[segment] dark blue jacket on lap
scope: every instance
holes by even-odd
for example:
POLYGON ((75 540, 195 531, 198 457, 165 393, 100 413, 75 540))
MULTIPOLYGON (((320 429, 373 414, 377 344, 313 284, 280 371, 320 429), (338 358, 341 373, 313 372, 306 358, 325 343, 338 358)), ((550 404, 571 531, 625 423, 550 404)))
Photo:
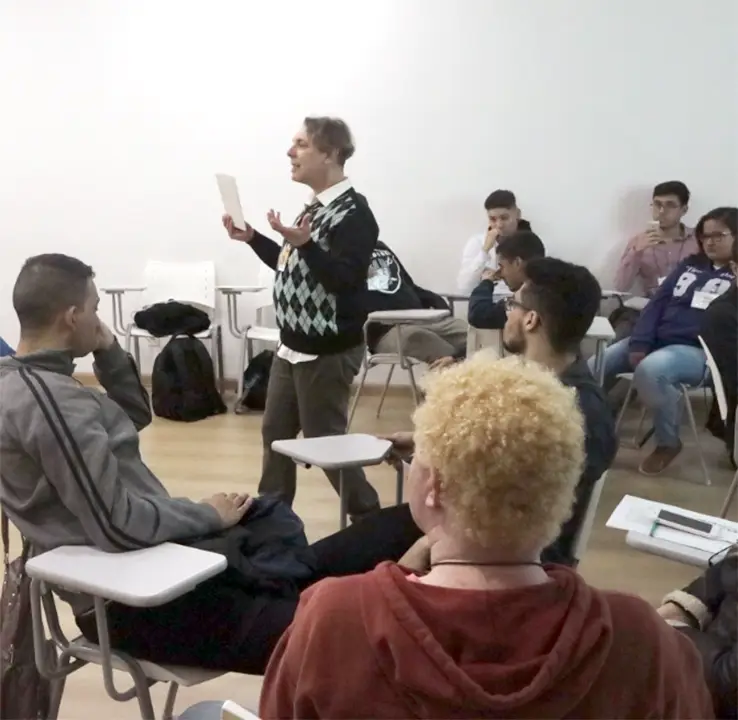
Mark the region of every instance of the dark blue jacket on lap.
POLYGON ((633 352, 650 352, 666 346, 679 344, 697 346, 705 309, 709 306, 709 301, 723 294, 731 287, 734 277, 729 267, 716 268, 706 256, 698 254, 686 258, 665 279, 656 291, 655 295, 642 312, 631 335, 629 348, 633 352))

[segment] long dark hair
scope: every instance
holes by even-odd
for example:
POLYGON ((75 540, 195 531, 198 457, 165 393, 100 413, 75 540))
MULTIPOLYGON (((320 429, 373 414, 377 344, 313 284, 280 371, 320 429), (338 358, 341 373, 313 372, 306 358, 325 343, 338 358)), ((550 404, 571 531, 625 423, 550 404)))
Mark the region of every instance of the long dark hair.
POLYGON ((704 228, 707 221, 712 220, 721 223, 726 226, 734 238, 732 246, 732 255, 733 261, 738 261, 738 207, 722 206, 713 209, 701 217, 695 228, 695 235, 699 248, 699 252, 694 258, 707 258, 704 252, 703 242, 704 238, 704 228))

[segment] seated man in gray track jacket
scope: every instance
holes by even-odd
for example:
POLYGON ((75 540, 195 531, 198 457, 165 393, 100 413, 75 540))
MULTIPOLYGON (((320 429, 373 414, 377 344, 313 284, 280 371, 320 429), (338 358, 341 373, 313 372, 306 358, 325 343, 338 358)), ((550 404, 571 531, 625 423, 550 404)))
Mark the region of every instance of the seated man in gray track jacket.
POLYGON ((246 510, 246 496, 231 499, 222 493, 202 502, 171 498, 160 482, 140 460, 137 432, 151 422, 149 399, 140 382, 134 362, 96 315, 99 299, 91 268, 75 258, 57 254, 31 257, 23 267, 14 288, 13 301, 20 320, 22 336, 15 356, 0 359, 0 447, 2 451, 2 482, 0 496, 4 509, 23 535, 43 550, 62 544, 94 544, 105 551, 118 552, 211 532, 236 524, 246 510), (108 395, 86 387, 73 378, 74 358, 84 356, 93 351, 96 374, 108 395), (24 511, 31 506, 37 509, 34 515, 24 511), (55 505, 57 493, 62 502, 55 505))
MULTIPOLYGON (((22 330, 16 356, 0 359, 0 502, 3 510, 30 544, 34 554, 63 545, 89 545, 110 553, 145 548, 167 541, 186 542, 246 523, 254 530, 259 520, 253 517, 271 498, 250 499, 247 494, 218 494, 200 502, 172 497, 141 458, 138 434, 151 420, 149 401, 131 357, 97 316, 99 299, 91 267, 67 255, 47 254, 27 259, 13 288, 13 302, 22 330), (107 393, 81 384, 73 377, 75 358, 94 354, 96 376, 107 393)), ((275 644, 292 621, 302 585, 280 594, 275 591, 274 577, 267 578, 268 591, 258 584, 240 585, 226 572, 160 607, 140 609, 113 602, 106 605, 112 647, 151 662, 262 675, 275 644)), ((406 504, 386 509, 308 547, 314 570, 303 586, 328 576, 365 572, 384 560, 398 559, 420 535, 406 504)), ((89 641, 98 642, 91 597, 79 593, 57 592, 71 605, 78 627, 89 641)), ((278 557, 283 572, 286 553, 278 557)))

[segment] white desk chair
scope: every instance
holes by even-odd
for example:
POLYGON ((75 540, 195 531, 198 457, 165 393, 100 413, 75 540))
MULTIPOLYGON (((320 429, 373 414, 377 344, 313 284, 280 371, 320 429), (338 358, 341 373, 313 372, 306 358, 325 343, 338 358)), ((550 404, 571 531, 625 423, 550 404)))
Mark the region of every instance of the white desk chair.
POLYGON ((581 561, 587 549, 603 488, 606 481, 608 472, 606 470, 595 484, 591 494, 583 521, 577 533, 574 545, 574 556, 577 562, 581 561))
MULTIPOLYGON (((728 418, 728 408, 726 392, 719 369, 711 352, 701 336, 698 338, 705 353, 707 365, 709 369, 714 393, 717 403, 721 419, 726 425, 728 418)), ((738 471, 736 471, 730 486, 725 500, 720 513, 721 519, 726 517, 732 501, 738 489, 738 471)), ((736 464, 738 464, 738 433, 738 422, 736 422, 736 437, 734 442, 733 459, 736 464)), ((738 418, 738 408, 736 412, 738 418)))
POLYGON ((54 694, 57 700, 53 717, 57 717, 66 677, 83 665, 93 663, 101 666, 105 688, 111 699, 121 702, 137 699, 142 720, 154 720, 155 716, 149 686, 157 681, 167 683, 169 687, 162 720, 172 720, 177 691, 180 686, 189 687, 217 677, 224 673, 188 667, 165 666, 138 660, 111 648, 105 606, 108 600, 136 607, 152 607, 162 605, 185 594, 202 582, 224 571, 227 563, 223 555, 169 543, 146 549, 122 553, 105 553, 93 547, 79 546, 63 546, 28 560, 25 570, 31 579, 31 605, 36 663, 41 675, 53 681, 56 686, 54 694), (99 644, 91 643, 82 636, 69 641, 61 630, 52 593, 53 586, 93 596, 99 639, 99 644), (113 669, 129 673, 134 686, 122 692, 115 687, 113 669), (50 638, 56 648, 56 660, 51 662, 45 649, 48 642, 45 636, 44 619, 49 630, 50 638))
POLYGON ((373 368, 383 365, 390 367, 377 410, 377 417, 380 416, 383 404, 395 367, 399 365, 402 369, 407 371, 415 405, 419 404, 420 396, 413 368, 423 363, 419 360, 405 356, 402 345, 402 334, 404 326, 415 325, 420 325, 440 320, 450 315, 449 310, 441 309, 416 309, 408 310, 377 311, 370 313, 364 327, 365 354, 360 381, 352 401, 347 424, 347 431, 351 426, 358 402, 364 388, 368 372, 373 368), (369 348, 368 333, 371 324, 379 324, 398 328, 397 353, 372 353, 369 348))
MULTIPOLYGON (((711 479, 702 448, 699 430, 697 426, 691 403, 690 392, 704 388, 704 379, 699 385, 693 386, 681 384, 680 389, 684 405, 687 412, 689 423, 695 442, 702 470, 705 485, 711 485, 711 479)), ((621 409, 616 421, 615 431, 618 433, 625 413, 631 402, 635 391, 633 380, 634 373, 618 373, 617 378, 628 382, 629 386, 621 409)), ((650 432, 644 439, 638 440, 646 414, 645 408, 641 415, 638 428, 634 439, 637 445, 642 446, 650 436, 650 432)))
POLYGON ((142 286, 121 286, 100 288, 102 292, 111 296, 113 308, 113 331, 125 337, 125 348, 128 353, 132 350, 137 366, 141 371, 140 344, 141 338, 152 338, 148 332, 136 326, 133 321, 125 322, 123 315, 123 298, 126 293, 135 292, 142 294, 141 308, 172 300, 192 305, 208 313, 212 323, 207 330, 195 336, 201 340, 211 340, 211 353, 216 374, 219 380, 220 392, 224 392, 224 369, 222 327, 215 317, 216 311, 215 267, 213 261, 195 262, 167 262, 150 260, 146 263, 142 286))
MULTIPOLYGON (((294 462, 307 468, 314 466, 326 470, 338 470, 340 474, 339 492, 340 506, 340 529, 346 528, 348 514, 346 504, 347 499, 344 486, 343 469, 355 467, 367 467, 381 464, 390 453, 392 442, 366 434, 348 434, 343 435, 283 440, 274 441, 271 446, 273 451, 291 458, 294 462)), ((398 505, 402 502, 403 488, 403 472, 398 468, 397 479, 396 500, 398 505)))
POLYGON ((257 285, 253 286, 219 286, 218 290, 226 297, 229 329, 232 335, 240 341, 240 351, 239 355, 237 397, 241 397, 243 393, 243 375, 245 369, 254 356, 254 342, 258 342, 275 345, 279 343, 280 335, 279 330, 275 327, 266 326, 264 319, 264 312, 273 307, 272 290, 274 279, 274 271, 265 264, 260 267, 257 285), (244 294, 250 294, 254 300, 255 310, 255 324, 240 326, 238 318, 238 298, 244 294))

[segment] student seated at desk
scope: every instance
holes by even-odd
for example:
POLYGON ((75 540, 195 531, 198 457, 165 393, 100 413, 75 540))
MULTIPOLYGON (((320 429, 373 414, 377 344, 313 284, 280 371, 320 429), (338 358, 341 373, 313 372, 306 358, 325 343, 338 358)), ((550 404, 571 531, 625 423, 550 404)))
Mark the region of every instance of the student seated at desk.
POLYGON ((505 301, 495 297, 497 281, 501 278, 513 293, 522 286, 526 277, 525 271, 526 263, 534 259, 545 257, 545 248, 539 237, 530 230, 519 230, 499 241, 495 249, 499 266, 496 272, 487 271, 483 278, 471 294, 468 309, 468 320, 470 325, 476 328, 501 330, 505 326, 507 315, 505 301))
MULTIPOLYGON (((397 326, 391 327, 372 322, 368 327, 368 342, 372 352, 379 353, 396 354, 398 350, 398 339, 402 339, 404 355, 432 365, 443 357, 463 358, 466 353, 468 326, 462 318, 448 317, 430 323, 405 325, 400 332, 397 326)), ((385 243, 378 241, 373 252, 368 274, 366 303, 368 312, 391 310, 412 310, 425 308, 448 309, 448 305, 443 298, 432 292, 417 286, 396 255, 385 243)))
MULTIPOLYGON (((247 494, 219 493, 199 502, 173 497, 141 459, 138 432, 151 422, 150 404, 133 361, 97 317, 98 297, 91 267, 74 258, 54 254, 35 256, 25 262, 13 289, 13 303, 22 328, 17 357, 0 360, 0 447, 3 453, 0 498, 4 511, 37 553, 64 545, 90 545, 110 553, 137 550, 169 541, 190 543, 205 536, 223 538, 230 570, 161 607, 135 608, 112 602, 106 606, 112 647, 152 662, 261 675, 277 640, 292 620, 300 589, 325 576, 367 571, 383 560, 399 558, 421 536, 405 505, 377 511, 349 528, 308 546, 298 519, 281 503, 281 517, 289 517, 289 537, 273 523, 262 534, 259 547, 272 561, 245 556, 239 568, 240 553, 258 541, 236 526, 256 522, 248 512, 278 505, 273 498, 250 499, 247 494), (95 372, 106 393, 80 384, 73 377, 74 359, 94 353, 95 372)), ((97 642, 97 629, 90 596, 58 592, 71 605, 78 626, 87 639, 97 642)), ((201 468, 207 476, 209 459, 204 455, 201 468)))
MULTIPOLYGON (((585 453, 586 460, 576 491, 576 498, 571 515, 562 526, 556 540, 542 552, 544 560, 574 566, 577 560, 574 554, 576 537, 584 518, 594 485, 611 464, 616 454, 618 445, 615 433, 615 419, 606 397, 583 360, 578 357, 578 348, 599 309, 601 290, 599 283, 587 268, 552 258, 539 258, 528 261, 525 282, 506 303, 507 320, 503 332, 503 345, 508 352, 521 355, 525 360, 540 364, 555 373, 563 384, 575 389, 586 430, 585 453)), ((398 459, 406 458, 413 453, 412 433, 397 433, 388 437, 393 441, 398 459)))
POLYGON ((705 356, 698 339, 705 311, 711 302, 729 289, 735 279, 729 263, 736 258, 735 234, 736 208, 717 208, 701 218, 696 229, 699 252, 684 259, 659 287, 639 318, 631 336, 617 342, 604 352, 605 384, 612 386, 618 374, 634 372, 633 383, 640 399, 652 414, 656 447, 642 462, 639 469, 644 475, 659 475, 678 456, 682 448, 679 431, 682 393, 679 384, 698 385, 705 376, 705 356))
POLYGON ((693 229, 684 225, 682 221, 688 210, 690 193, 686 185, 679 181, 667 181, 654 186, 651 206, 652 224, 629 241, 622 256, 614 284, 616 290, 649 297, 653 296, 660 282, 667 276, 686 258, 699 250, 693 229))
POLYGON ((711 698, 702 678, 698 653, 690 641, 668 627, 645 601, 626 594, 596 590, 571 568, 541 564, 541 552, 552 542, 569 513, 584 458, 584 432, 575 394, 542 366, 512 357, 494 361, 480 354, 430 378, 425 403, 414 412, 416 452, 408 476, 407 490, 413 517, 426 534, 430 559, 429 570, 385 562, 366 574, 326 580, 304 593, 293 623, 277 645, 265 675, 259 715, 262 720, 281 718, 703 718, 712 716, 711 698))
POLYGON ((738 716, 738 547, 734 545, 725 556, 713 564, 699 577, 683 589, 672 592, 667 595, 658 611, 665 620, 694 642, 701 655, 704 674, 713 698, 716 717, 735 720, 738 716))
POLYGON ((519 230, 531 230, 531 225, 527 220, 523 219, 514 194, 508 190, 495 190, 485 200, 484 207, 487 217, 487 231, 473 236, 467 241, 462 254, 461 266, 458 274, 457 289, 461 295, 469 295, 480 282, 487 271, 494 271, 497 267, 494 249, 500 240, 519 230))

